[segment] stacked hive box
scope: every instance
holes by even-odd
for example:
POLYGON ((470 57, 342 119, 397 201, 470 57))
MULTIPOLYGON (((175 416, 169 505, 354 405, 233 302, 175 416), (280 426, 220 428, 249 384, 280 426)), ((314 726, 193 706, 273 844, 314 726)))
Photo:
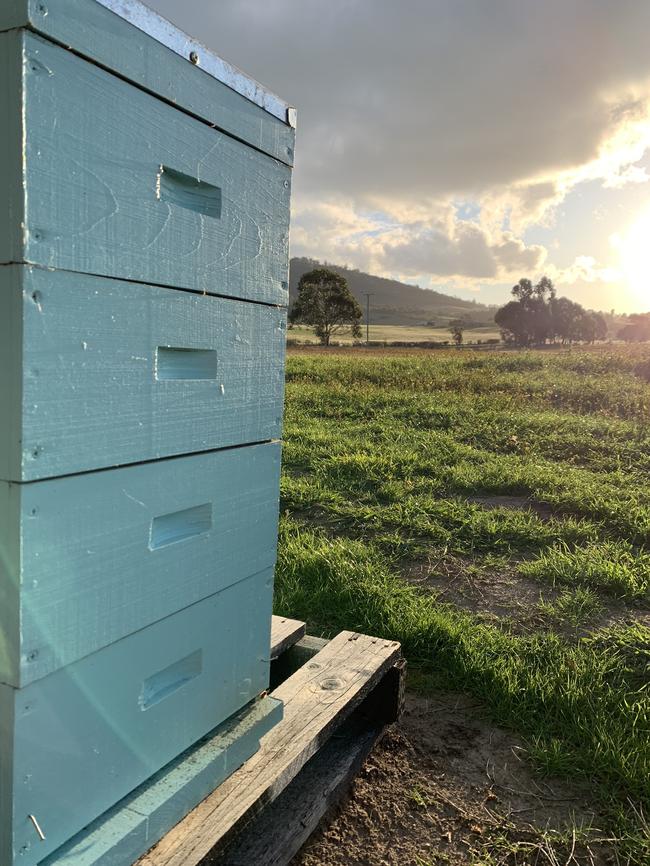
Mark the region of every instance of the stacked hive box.
POLYGON ((286 106, 136 4, 96 0, 8 0, 0 13, 0 166, 3 178, 0 231, 0 863, 33 866, 226 718, 256 698, 267 687, 272 580, 276 543, 287 282, 289 188, 294 134, 286 106))

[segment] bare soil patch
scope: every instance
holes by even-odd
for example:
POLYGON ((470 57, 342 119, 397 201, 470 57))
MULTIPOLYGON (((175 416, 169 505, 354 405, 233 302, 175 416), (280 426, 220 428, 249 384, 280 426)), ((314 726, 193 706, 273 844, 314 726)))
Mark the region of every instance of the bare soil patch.
POLYGON ((537 514, 542 520, 548 520, 555 516, 553 508, 549 504, 537 501, 528 496, 506 495, 473 495, 465 497, 466 501, 479 505, 485 508, 509 508, 514 510, 527 511, 531 511, 537 514))
POLYGON ((449 556, 438 559, 403 562, 400 571, 401 577, 422 590, 432 592, 440 602, 448 603, 477 615, 489 624, 500 624, 515 633, 523 633, 536 629, 552 629, 568 639, 576 639, 601 628, 637 622, 650 627, 650 611, 644 606, 634 605, 600 594, 601 612, 577 624, 571 624, 548 616, 541 608, 541 602, 554 603, 568 588, 539 582, 518 574, 515 568, 498 570, 477 568, 470 559, 456 556, 449 556))
POLYGON ((402 722, 389 731, 365 763, 346 800, 293 861, 292 866, 423 866, 466 863, 513 866, 539 863, 594 866, 614 862, 608 843, 599 840, 599 815, 583 790, 555 780, 539 780, 528 763, 523 743, 509 733, 481 719, 479 707, 463 696, 447 695, 427 699, 410 694, 402 722), (577 826, 590 830, 574 835, 570 828, 577 826))
MULTIPOLYGON (((532 579, 524 578, 509 570, 497 571, 472 567, 472 562, 461 557, 446 557, 435 561, 417 561, 403 564, 400 573, 405 580, 423 590, 433 592, 439 601, 451 604, 476 614, 489 621, 508 619, 515 625, 520 624, 522 628, 528 627, 531 609, 536 607, 540 598, 540 584, 532 579)), ((559 593, 549 586, 548 597, 552 601, 559 593)))

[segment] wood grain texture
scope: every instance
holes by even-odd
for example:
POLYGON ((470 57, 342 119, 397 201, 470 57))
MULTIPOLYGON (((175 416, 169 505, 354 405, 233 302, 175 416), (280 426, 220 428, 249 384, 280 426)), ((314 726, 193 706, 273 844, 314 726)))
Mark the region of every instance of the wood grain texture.
POLYGON ((2 685, 0 705, 9 704, 12 711, 0 730, 12 738, 1 743, 1 755, 14 755, 10 789, 13 808, 1 816, 2 827, 0 863, 33 866, 225 719, 259 695, 267 686, 273 570, 267 570, 157 623, 18 691, 2 685), (201 652, 202 663, 199 675, 170 684, 165 696, 145 710, 141 700, 144 681, 185 657, 201 652), (34 815, 47 839, 40 841, 28 815, 34 815))
POLYGON ((178 757, 45 860, 39 866, 121 866, 132 863, 257 750, 260 738, 282 719, 282 704, 274 698, 266 697, 254 702, 233 716, 189 750, 178 757))
POLYGON ((16 32, 0 33, 0 171, 2 195, 0 202, 0 262, 21 261, 23 249, 24 204, 22 147, 24 132, 23 116, 20 107, 20 97, 22 90, 22 54, 20 33, 16 32))
POLYGON ((271 660, 276 659, 290 647, 304 637, 306 630, 306 623, 288 618, 273 616, 271 626, 271 660))
POLYGON ((308 663, 272 693, 284 702, 284 719, 262 741, 260 750, 243 766, 197 807, 138 862, 140 866, 195 866, 214 848, 226 844, 240 827, 261 811, 267 803, 274 800, 319 749, 335 727, 353 711, 399 657, 399 644, 343 631, 308 663))
POLYGON ((384 729, 379 725, 346 723, 307 764, 276 800, 263 811, 221 857, 209 858, 205 866, 282 866, 288 866, 327 814, 345 794, 384 729))
POLYGON ((0 584, 3 602, 0 611, 2 681, 20 688, 133 632, 274 565, 276 554, 280 459, 280 444, 269 443, 21 485, 0 482, 0 511, 6 514, 0 529, 0 584), (161 518, 171 523, 172 543, 152 544, 152 529, 161 518), (193 529, 186 513, 204 505, 210 509, 209 530, 203 522, 193 529))
MULTIPOLYGON (((75 55, 26 31, 18 31, 23 45, 25 78, 22 109, 19 93, 15 95, 15 113, 23 110, 26 130, 25 181, 26 185, 25 246, 19 261, 54 268, 140 281, 281 305, 287 304, 288 234, 290 185, 289 167, 219 132, 75 55), (221 217, 210 216, 189 207, 161 196, 161 176, 165 169, 220 189, 221 217)), ((20 171, 19 166, 2 167, 11 174, 20 171)))
POLYGON ((0 479, 27 481, 277 438, 281 435, 286 319, 284 309, 71 273, 16 265, 0 268, 0 393, 4 409, 0 433, 0 479), (191 352, 170 351, 168 367, 160 363, 166 349, 208 351, 206 370, 197 369, 191 352), (189 358, 190 364, 174 370, 174 357, 189 358))
POLYGON ((92 0, 48 0, 44 14, 42 0, 3 0, 0 16, 0 30, 19 27, 28 27, 46 37, 71 48, 77 53, 133 82, 140 87, 286 163, 292 165, 295 132, 292 128, 189 62, 92 0))

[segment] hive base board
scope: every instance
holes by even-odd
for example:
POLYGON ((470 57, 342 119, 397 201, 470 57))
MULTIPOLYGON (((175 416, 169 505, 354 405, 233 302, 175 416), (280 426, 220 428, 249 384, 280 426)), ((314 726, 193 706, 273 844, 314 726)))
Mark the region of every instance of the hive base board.
POLYGON ((257 751, 261 737, 280 721, 282 714, 282 703, 271 697, 266 697, 251 704, 222 724, 196 745, 168 765, 75 837, 39 864, 39 866, 125 866, 132 863, 203 799, 231 773, 257 751))

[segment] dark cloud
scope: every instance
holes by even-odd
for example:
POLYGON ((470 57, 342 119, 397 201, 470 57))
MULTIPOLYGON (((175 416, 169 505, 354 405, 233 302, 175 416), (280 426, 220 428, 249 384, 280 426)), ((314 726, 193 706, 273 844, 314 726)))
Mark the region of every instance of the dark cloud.
POLYGON ((650 4, 644 0, 543 0, 403 0, 299 0, 221 0, 217 4, 199 0, 153 0, 152 5, 299 107, 299 137, 297 177, 300 191, 339 191, 356 196, 373 195, 380 186, 385 196, 413 199, 448 194, 469 194, 543 173, 580 165, 595 156, 599 145, 624 113, 630 97, 625 90, 650 75, 647 34, 650 30, 650 4))
POLYGON ((545 251, 539 246, 527 247, 522 241, 506 234, 496 243, 491 243, 486 233, 476 224, 459 222, 450 235, 437 231, 425 230, 397 243, 387 243, 383 246, 379 260, 384 270, 406 274, 434 273, 440 277, 462 276, 477 279, 492 279, 521 271, 525 273, 535 271, 543 261, 545 251))

